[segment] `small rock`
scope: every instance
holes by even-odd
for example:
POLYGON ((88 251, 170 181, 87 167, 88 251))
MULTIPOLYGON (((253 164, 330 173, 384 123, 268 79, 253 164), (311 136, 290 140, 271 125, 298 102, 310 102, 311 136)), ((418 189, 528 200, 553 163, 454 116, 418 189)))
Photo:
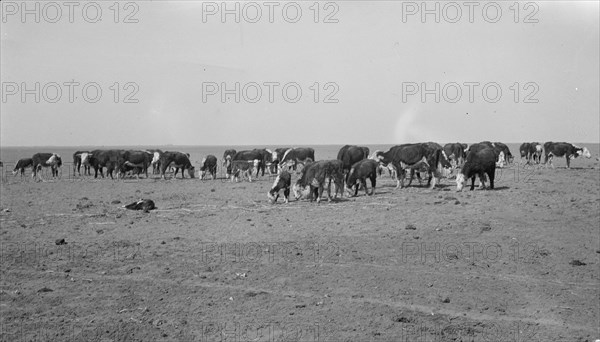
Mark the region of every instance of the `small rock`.
POLYGON ((451 298, 447 297, 441 301, 444 303, 450 303, 450 299, 451 298))
POLYGON ((122 202, 119 200, 115 200, 111 201, 111 204, 119 204, 122 202))
POLYGON ((579 260, 572 260, 569 264, 573 266, 583 266, 587 264, 579 260))
POLYGON ((48 292, 52 292, 53 290, 49 288, 45 287, 42 288, 37 291, 39 293, 48 292))
POLYGON ((161 244, 163 244, 163 245, 167 243, 164 241, 162 241, 161 244))
POLYGON ((2 211, 8 213, 11 212, 11 210, 7 208, 2 211))
POLYGON ((407 224, 405 228, 407 230, 416 230, 416 226, 412 224, 407 224))
POLYGON ((213 188, 209 191, 213 192, 217 191, 213 188))
POLYGON ((64 240, 66 239, 57 239, 56 241, 55 239, 55 244, 58 245, 64 245, 68 243, 64 240))

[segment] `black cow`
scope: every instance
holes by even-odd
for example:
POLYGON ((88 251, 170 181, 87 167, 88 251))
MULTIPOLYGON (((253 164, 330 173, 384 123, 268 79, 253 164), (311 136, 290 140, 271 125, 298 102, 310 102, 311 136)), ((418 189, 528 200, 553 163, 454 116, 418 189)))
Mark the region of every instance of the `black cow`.
MULTIPOLYGON (((119 167, 123 162, 123 155, 125 152, 124 150, 116 149, 110 150, 96 150, 92 151, 89 157, 89 164, 94 168, 95 172, 94 178, 97 178, 99 171, 102 178, 104 178, 103 168, 106 167, 107 169, 107 173, 113 180, 113 171, 116 170, 119 172, 119 167)), ((84 161, 82 157, 82 164, 84 161)))
POLYGON ((284 191, 284 197, 285 203, 289 203, 289 198, 291 183, 291 176, 288 172, 284 170, 277 176, 270 190, 267 194, 268 199, 272 204, 276 202, 279 197, 279 192, 282 188, 284 191))
POLYGON ((92 153, 89 151, 76 151, 73 155, 73 173, 74 175, 77 170, 78 175, 81 176, 81 174, 80 169, 83 164, 84 167, 84 175, 91 175, 91 167, 89 163, 89 158, 88 156, 92 153), (85 160, 85 163, 82 162, 82 160, 85 160))
POLYGON ((145 212, 145 213, 149 213, 150 210, 157 209, 155 205, 154 201, 147 199, 141 199, 137 201, 127 205, 123 206, 124 208, 132 210, 141 210, 145 212))
POLYGON ((359 188, 359 182, 365 190, 365 195, 373 195, 375 190, 376 184, 377 170, 379 163, 373 160, 369 159, 364 159, 352 165, 347 177, 346 186, 350 193, 353 186, 355 189, 354 196, 357 196, 359 188), (370 194, 368 192, 366 182, 367 177, 371 180, 372 190, 370 194))
POLYGON ((254 149, 253 151, 257 152, 260 156, 259 160, 259 164, 257 170, 257 178, 259 172, 262 172, 261 176, 264 176, 265 170, 266 168, 268 172, 268 173, 272 175, 271 168, 272 160, 273 156, 273 152, 271 150, 267 149, 254 149))
POLYGON ((336 198, 338 192, 341 192, 341 196, 343 197, 343 190, 344 178, 342 162, 338 160, 322 160, 324 161, 312 162, 307 162, 302 170, 300 178, 296 182, 293 187, 294 195, 297 200, 304 196, 308 196, 310 201, 313 201, 313 196, 315 196, 318 204, 320 202, 325 186, 327 186, 328 201, 331 201, 331 182, 333 182, 336 187, 336 198), (308 193, 306 190, 308 187, 308 193))
POLYGON ((466 144, 456 143, 449 143, 444 145, 443 149, 449 161, 452 163, 454 167, 458 167, 464 163, 466 156, 465 147, 466 149, 466 144))
MULTIPOLYGON (((32 178, 36 176, 39 171, 40 173, 43 167, 51 167, 52 177, 57 177, 59 173, 59 169, 62 165, 62 161, 60 155, 53 153, 37 153, 32 156, 33 165, 32 166, 33 171, 32 178)), ((41 172, 40 174, 40 180, 41 178, 41 172)))
POLYGON ((229 149, 224 152, 223 157, 223 162, 222 160, 223 166, 226 171, 226 178, 230 178, 229 177, 231 173, 231 163, 233 158, 237 152, 235 149, 229 149))
POLYGON ((567 168, 570 168, 570 160, 575 158, 579 156, 583 156, 587 158, 591 158, 591 154, 589 150, 585 147, 582 148, 572 144, 564 142, 546 142, 544 145, 544 155, 545 157, 544 164, 549 164, 554 168, 552 161, 554 156, 560 157, 565 156, 566 160, 567 168))
POLYGON ((474 190, 475 177, 479 175, 480 184, 480 188, 485 188, 485 175, 489 176, 490 184, 490 189, 494 189, 494 180, 497 156, 496 152, 492 147, 487 147, 474 152, 472 151, 468 154, 467 159, 458 175, 456 179, 457 187, 457 191, 462 191, 466 179, 471 178, 471 185, 470 190, 474 190))
MULTIPOLYGON (((449 161, 445 160, 442 148, 429 143, 418 143, 416 144, 408 144, 398 145, 391 148, 386 152, 380 152, 376 157, 379 162, 386 165, 391 163, 398 172, 397 183, 397 187, 404 187, 405 169, 410 168, 412 174, 413 170, 424 170, 429 174, 428 184, 432 190, 435 187, 436 179, 442 177, 438 169, 442 167, 450 166, 449 161)), ((411 177, 408 186, 412 184, 412 175, 411 177)))
POLYGON ((280 170, 287 167, 291 164, 294 171, 296 172, 297 164, 304 164, 309 161, 314 161, 315 159, 314 149, 310 148, 291 148, 286 151, 281 158, 279 165, 280 170))
POLYGON ((166 151, 161 154, 160 158, 161 172, 161 178, 165 180, 165 173, 167 169, 171 164, 175 168, 175 172, 173 178, 175 179, 179 169, 181 169, 181 175, 183 180, 185 177, 184 170, 187 170, 190 178, 195 178, 195 168, 191 163, 189 159, 189 154, 184 153, 180 152, 174 152, 166 151))
POLYGON ((468 148, 467 153, 467 160, 470 153, 476 153, 484 149, 488 148, 492 148, 496 155, 496 167, 502 168, 506 162, 506 152, 502 147, 488 141, 484 141, 479 143, 473 144, 468 148))
POLYGON ((137 178, 139 178, 139 173, 144 171, 147 179, 148 175, 147 169, 151 164, 154 154, 152 152, 146 151, 126 150, 122 155, 118 166, 119 168, 119 175, 124 177, 126 172, 130 170, 134 170, 137 178))
POLYGON ((201 172, 200 179, 204 178, 207 172, 210 174, 213 180, 216 179, 217 171, 217 163, 218 165, 217 157, 213 155, 209 155, 202 159, 200 170, 201 172))
POLYGON ((522 144, 519 149, 521 159, 524 158, 526 159, 526 164, 532 164, 532 161, 536 163, 536 164, 540 164, 543 151, 543 148, 541 144, 537 142, 532 142, 530 143, 526 142, 522 144))
POLYGON ((254 169, 258 169, 261 160, 255 159, 253 160, 236 160, 232 161, 231 180, 237 182, 241 175, 242 179, 248 178, 249 182, 252 182, 252 174, 254 169))
POLYGON ((22 158, 24 159, 19 159, 12 173, 15 175, 20 171, 21 176, 24 176, 25 170, 26 168, 33 167, 33 159, 31 158, 22 158))
POLYGON ((339 151, 336 159, 342 161, 343 170, 346 175, 346 182, 348 173, 353 165, 358 162, 369 157, 369 149, 366 147, 361 147, 354 145, 344 145, 339 151))

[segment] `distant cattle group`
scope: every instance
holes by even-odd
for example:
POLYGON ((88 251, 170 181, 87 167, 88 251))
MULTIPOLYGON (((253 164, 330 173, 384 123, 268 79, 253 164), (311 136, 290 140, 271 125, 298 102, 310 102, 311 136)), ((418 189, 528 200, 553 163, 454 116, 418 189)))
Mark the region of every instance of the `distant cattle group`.
MULTIPOLYGON (((247 179, 250 183, 253 177, 264 176, 265 172, 277 176, 267 195, 270 202, 276 202, 282 189, 287 203, 292 189, 296 199, 305 198, 319 202, 326 190, 327 199, 331 200, 332 184, 335 189, 334 198, 348 194, 355 197, 361 187, 367 195, 374 195, 376 186, 376 179, 387 169, 390 176, 395 179, 397 188, 403 188, 406 177, 410 187, 415 174, 421 184, 421 173, 427 174, 427 185, 432 189, 443 175, 456 174, 457 190, 461 191, 467 181, 471 180, 470 190, 474 189, 475 178, 479 176, 480 188, 484 188, 489 178, 489 188, 494 190, 495 170, 515 161, 507 145, 499 142, 484 141, 476 144, 450 143, 443 146, 434 142, 417 143, 392 146, 388 151, 374 151, 371 155, 369 148, 364 146, 348 145, 341 147, 335 160, 315 160, 315 149, 306 147, 294 148, 256 149, 239 151, 231 149, 224 151, 220 164, 215 155, 208 155, 201 160, 198 177, 217 179, 217 165, 221 164, 225 177, 233 182, 247 179), (302 167, 296 180, 292 184, 292 172, 298 170, 298 166, 302 167), (371 184, 369 192, 367 181, 371 184)), ((73 155, 73 174, 90 175, 94 169, 94 178, 107 176, 119 178, 144 175, 148 179, 148 169, 165 180, 168 172, 175 179, 180 171, 180 178, 186 178, 186 171, 190 178, 196 178, 195 169, 187 153, 154 149, 141 150, 99 149, 90 151, 76 151, 73 155)), ((544 164, 553 167, 553 156, 565 157, 568 169, 572 159, 581 156, 591 158, 590 150, 563 142, 524 142, 519 149, 520 157, 528 164, 544 164)), ((53 177, 57 177, 62 164, 60 155, 53 153, 36 153, 32 157, 18 160, 12 173, 23 176, 26 168, 32 168, 32 177, 41 177, 42 168, 50 168, 53 177)))

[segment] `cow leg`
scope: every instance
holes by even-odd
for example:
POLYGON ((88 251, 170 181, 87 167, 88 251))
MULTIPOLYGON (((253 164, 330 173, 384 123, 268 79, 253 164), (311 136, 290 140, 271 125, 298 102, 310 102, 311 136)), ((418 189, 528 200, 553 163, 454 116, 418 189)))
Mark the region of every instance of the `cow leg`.
POLYGON ((485 189, 485 181, 486 173, 482 171, 480 172, 479 173, 479 178, 481 183, 479 188, 481 189, 485 189))
POLYGON ((285 188, 284 189, 284 198, 285 196, 284 200, 286 204, 289 202, 290 189, 291 188, 287 187, 285 188))
POLYGON ((372 175, 371 178, 371 184, 372 186, 371 195, 374 195, 376 184, 376 175, 372 175))
POLYGON ((365 193, 366 196, 370 196, 369 195, 366 182, 366 176, 365 178, 361 178, 361 185, 363 186, 365 193))
POLYGON ((488 173, 490 184, 490 189, 493 190, 494 188, 494 181, 495 175, 494 173, 496 172, 491 171, 489 172, 488 173))
POLYGON ((475 181, 475 177, 477 176, 473 175, 471 178, 471 185, 470 190, 473 191, 475 186, 474 187, 475 181))
POLYGON ((570 167, 570 156, 567 154, 565 154, 566 158, 567 169, 571 168, 570 167))
POLYGON ((430 189, 434 189, 437 182, 437 178, 433 175, 434 174, 430 172, 429 175, 429 179, 428 183, 431 182, 431 184, 429 188, 430 189))

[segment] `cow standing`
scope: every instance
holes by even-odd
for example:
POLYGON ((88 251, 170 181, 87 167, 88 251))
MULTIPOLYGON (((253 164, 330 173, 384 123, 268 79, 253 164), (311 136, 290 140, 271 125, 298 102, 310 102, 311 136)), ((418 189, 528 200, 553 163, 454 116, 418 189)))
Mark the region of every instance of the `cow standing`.
POLYGON ((291 175, 285 170, 278 174, 270 190, 267 194, 269 201, 273 204, 278 201, 279 195, 279 191, 283 189, 284 191, 284 199, 285 203, 289 203, 289 198, 291 183, 291 175))
POLYGON ((161 170, 161 178, 165 180, 165 173, 168 167, 171 166, 176 168, 173 178, 176 179, 177 174, 179 169, 181 169, 181 178, 184 179, 185 178, 184 171, 187 170, 190 178, 195 178, 195 168, 191 163, 189 159, 189 155, 181 152, 172 152, 166 151, 161 154, 160 160, 161 170))
POLYGON ((466 157, 465 144, 457 143, 449 143, 444 145, 443 149, 448 159, 453 166, 453 167, 457 167, 461 166, 464 162, 466 157))
POLYGON ((152 157, 150 164, 152 167, 152 173, 155 174, 159 174, 160 172, 160 156, 163 152, 162 150, 158 149, 148 149, 144 151, 151 153, 152 157))
POLYGON ((216 179, 217 171, 217 163, 218 165, 217 157, 213 155, 209 155, 202 159, 200 170, 201 174, 200 179, 204 179, 205 176, 207 172, 210 174, 213 180, 216 179))
POLYGON ((589 150, 585 147, 582 148, 572 144, 564 142, 546 142, 544 145, 544 153, 545 157, 544 164, 548 164, 554 168, 552 161, 554 156, 560 157, 565 156, 566 160, 567 168, 570 168, 570 160, 578 157, 579 156, 583 156, 587 158, 591 158, 591 154, 589 150))
POLYGON ((342 161, 343 170, 346 177, 346 183, 347 181, 348 173, 354 164, 369 157, 369 151, 368 147, 361 147, 353 145, 344 145, 339 151, 336 159, 342 161))
POLYGON ((314 149, 310 148, 291 148, 286 151, 283 155, 279 164, 279 171, 291 165, 293 170, 296 171, 298 163, 304 165, 308 162, 313 162, 315 159, 314 149))
POLYGON ((328 201, 331 201, 331 182, 334 182, 336 189, 336 198, 338 192, 341 192, 341 196, 343 196, 343 190, 344 178, 342 162, 338 160, 326 160, 306 164, 302 170, 300 178, 296 182, 293 187, 295 198, 298 199, 304 196, 308 196, 311 202, 315 196, 318 204, 320 201, 326 185, 328 190, 327 192, 328 201), (308 193, 306 190, 308 187, 308 193))
POLYGON ((33 159, 31 158, 22 158, 24 159, 19 159, 12 173, 15 175, 20 171, 21 177, 24 176, 26 168, 33 167, 33 159))
POLYGON ((238 152, 234 149, 229 149, 224 152, 223 157, 223 167, 225 170, 226 174, 226 178, 229 178, 231 173, 231 168, 232 160, 235 155, 238 152))
POLYGON ((506 162, 507 154, 506 150, 502 147, 488 141, 484 141, 479 143, 473 144, 468 148, 467 155, 467 160, 470 153, 476 153, 482 150, 487 148, 491 148, 494 150, 496 157, 496 167, 502 168, 506 162))
POLYGON ((151 164, 153 156, 153 153, 148 151, 144 151, 128 150, 123 153, 121 157, 120 161, 118 165, 119 171, 120 176, 124 177, 126 172, 130 170, 134 171, 138 179, 141 172, 145 173, 146 178, 148 178, 148 174, 147 170, 151 164))
MULTIPOLYGON (((99 171, 102 178, 104 178, 103 168, 106 167, 107 169, 107 175, 110 175, 111 179, 113 179, 113 171, 115 170, 119 173, 119 167, 123 162, 123 155, 125 152, 124 150, 116 149, 110 150, 96 150, 92 151, 90 155, 88 155, 89 160, 89 164, 94 168, 95 172, 94 178, 97 178, 99 171)), ((82 163, 85 163, 87 161, 82 158, 82 163)))
POLYGON ((543 148, 541 144, 537 142, 533 142, 529 143, 525 142, 526 143, 521 144, 520 148, 519 148, 521 159, 526 158, 526 164, 533 164, 532 161, 537 164, 540 164, 543 151, 543 148))
POLYGON ((377 170, 379 163, 373 160, 369 159, 364 159, 354 164, 353 164, 348 174, 346 182, 347 191, 351 192, 352 187, 355 187, 354 196, 357 196, 359 188, 359 184, 361 184, 365 191, 366 195, 373 195, 375 191, 376 184, 377 170), (370 179, 372 188, 371 193, 369 194, 367 189, 366 180, 367 178, 370 179))
MULTIPOLYGON (((59 169, 62 165, 62 161, 60 155, 53 153, 37 153, 32 156, 32 162, 33 160, 32 166, 33 170, 32 177, 36 176, 39 171, 40 173, 43 167, 51 167, 52 177, 57 177, 59 174, 59 169)), ((40 180, 41 178, 41 172, 40 174, 40 180)))
POLYGON ((238 182, 241 175, 242 179, 248 178, 248 182, 252 182, 252 174, 254 169, 258 169, 261 160, 256 159, 252 160, 236 160, 232 161, 231 182, 238 182))
POLYGON ((489 176, 490 184, 490 189, 494 189, 494 181, 496 165, 496 151, 490 147, 485 148, 468 154, 467 160, 458 174, 456 179, 457 187, 457 191, 462 191, 464 184, 467 179, 471 178, 471 185, 470 190, 474 190, 475 177, 479 175, 480 184, 480 188, 485 188, 485 175, 489 176))
POLYGON ((89 157, 88 157, 91 152, 89 151, 76 151, 73 155, 73 173, 74 175, 77 170, 78 175, 81 176, 81 174, 80 169, 83 164, 84 167, 84 175, 92 176, 91 175, 91 167, 89 163, 89 157), (86 160, 85 165, 81 160, 86 160))
POLYGON ((272 151, 271 161, 271 165, 270 170, 271 168, 271 173, 277 173, 279 169, 279 164, 282 158, 286 151, 290 149, 291 148, 287 147, 285 148, 277 148, 272 151))

